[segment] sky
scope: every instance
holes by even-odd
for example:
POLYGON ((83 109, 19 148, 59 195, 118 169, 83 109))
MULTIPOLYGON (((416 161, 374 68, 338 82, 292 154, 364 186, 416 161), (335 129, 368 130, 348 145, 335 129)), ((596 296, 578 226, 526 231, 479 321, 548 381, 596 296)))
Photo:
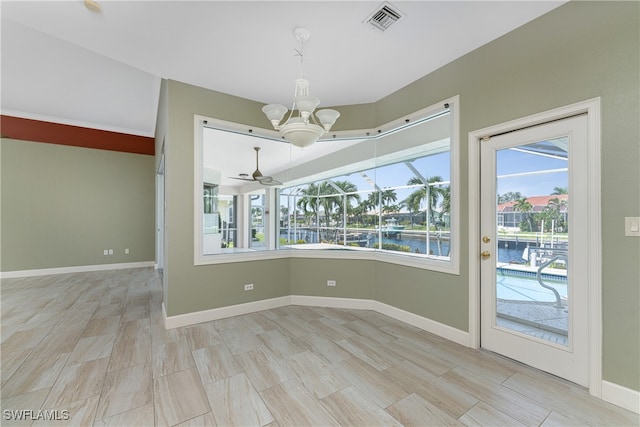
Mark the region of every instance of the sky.
MULTIPOLYGON (((554 141, 535 142, 529 145, 522 145, 515 148, 507 148, 496 151, 497 193, 520 192, 524 197, 551 195, 556 187, 563 187, 568 188, 568 180, 566 151, 561 148, 566 142, 562 138, 554 141), (519 149, 533 149, 536 153, 517 151, 519 149)), ((380 188, 404 186, 416 175, 402 162, 374 169, 363 171, 380 188)), ((411 162, 424 178, 428 179, 434 176, 440 176, 443 181, 450 181, 450 152, 445 152, 420 158, 411 162)), ((334 177, 332 181, 348 181, 356 185, 359 190, 367 191, 372 189, 372 185, 360 173, 356 172, 348 175, 334 177)), ((396 189, 397 199, 393 204, 399 205, 410 194, 419 188, 396 189)), ((368 194, 361 194, 361 200, 365 199, 368 194)))
MULTIPOLYGON (((407 185, 408 181, 416 175, 403 163, 393 164, 371 170, 362 171, 381 188, 407 185)), ((439 176, 445 181, 449 181, 450 177, 450 154, 446 152, 430 156, 417 159, 411 162, 416 169, 427 179, 434 176, 439 176)), ((373 189, 371 185, 366 179, 356 172, 349 175, 345 175, 333 178, 332 181, 349 181, 358 187, 358 189, 364 191, 373 189)), ((397 199, 393 204, 399 204, 418 188, 396 189, 397 199)), ((360 197, 364 199, 368 196, 364 194, 360 197)))
MULTIPOLYGON (((498 179, 497 194, 504 194, 508 192, 518 192, 527 197, 534 196, 549 195, 553 193, 555 187, 568 187, 568 172, 560 172, 536 174, 527 176, 507 177, 498 179)), ((508 149, 498 150, 496 157, 496 168, 498 176, 514 174, 526 172, 533 172, 560 169, 564 169, 568 167, 568 163, 567 159, 558 159, 532 154, 525 153, 508 149)))

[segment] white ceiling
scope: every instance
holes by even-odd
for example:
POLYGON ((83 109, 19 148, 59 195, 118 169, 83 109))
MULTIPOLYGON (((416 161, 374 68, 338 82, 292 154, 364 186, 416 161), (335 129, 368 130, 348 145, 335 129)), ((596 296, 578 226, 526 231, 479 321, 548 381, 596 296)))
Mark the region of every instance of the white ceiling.
POLYGON ((154 135, 160 79, 167 78, 266 103, 291 104, 295 80, 300 73, 299 61, 293 51, 300 46, 293 34, 295 27, 304 26, 311 32, 311 38, 305 45, 305 75, 311 83, 311 93, 321 98, 321 107, 375 102, 467 53, 561 5, 565 1, 391 1, 405 15, 387 31, 382 32, 362 23, 383 1, 101 1, 102 14, 91 13, 81 1, 2 1, 0 12, 2 16, 2 78, 1 107, 5 114, 148 136, 154 135))

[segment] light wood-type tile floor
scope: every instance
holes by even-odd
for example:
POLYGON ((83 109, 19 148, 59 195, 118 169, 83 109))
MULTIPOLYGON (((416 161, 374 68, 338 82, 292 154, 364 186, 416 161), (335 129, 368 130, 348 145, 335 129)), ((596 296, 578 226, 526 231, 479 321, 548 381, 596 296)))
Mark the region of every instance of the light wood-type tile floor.
POLYGON ((163 328, 161 307, 162 293, 159 277, 152 268, 56 275, 3 280, 1 284, 1 387, 2 425, 188 426, 207 425, 280 426, 325 426, 562 425, 640 425, 638 415, 593 398, 582 388, 497 355, 460 346, 396 320, 372 311, 290 306, 169 330, 163 328), (25 420, 12 420, 20 414, 25 420))

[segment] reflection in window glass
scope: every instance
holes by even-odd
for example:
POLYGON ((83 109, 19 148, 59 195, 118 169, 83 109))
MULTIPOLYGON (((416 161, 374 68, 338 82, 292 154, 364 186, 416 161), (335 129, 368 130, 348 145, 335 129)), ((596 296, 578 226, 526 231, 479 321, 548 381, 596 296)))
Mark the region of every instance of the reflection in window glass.
POLYGON ((265 239, 265 193, 263 191, 258 194, 250 194, 250 222, 251 226, 250 241, 250 247, 255 250, 266 250, 265 239))
POLYGON ((218 195, 218 209, 220 216, 220 229, 222 236, 221 246, 223 249, 232 249, 238 246, 238 242, 236 216, 235 214, 236 210, 237 197, 229 195, 218 195))
POLYGON ((428 146, 424 154, 419 157, 306 184, 282 189, 280 193, 280 248, 353 249, 361 248, 445 259, 449 259, 451 231, 450 176, 450 154, 440 146, 436 153, 430 155, 428 146))
POLYGON ((219 186, 215 184, 204 183, 203 188, 203 251, 204 255, 221 253, 227 248, 233 248, 237 243, 237 235, 235 221, 235 210, 236 196, 219 195, 219 186))
MULTIPOLYGON (((195 179, 206 185, 204 200, 199 193, 203 187, 196 185, 197 212, 213 216, 196 218, 196 263, 225 262, 230 258, 209 256, 215 254, 243 254, 242 259, 260 259, 260 255, 251 253, 276 249, 296 251, 311 249, 351 251, 348 256, 369 258, 366 253, 389 262, 458 273, 457 194, 458 164, 457 121, 449 103, 427 108, 369 131, 345 131, 303 150, 256 133, 248 135, 244 126, 220 122, 214 124, 196 115, 194 122, 204 130, 196 134, 195 179), (266 186, 247 178, 254 167, 252 157, 245 162, 231 162, 224 148, 235 144, 240 147, 264 146, 261 168, 283 185, 266 186), (210 234, 221 239, 201 251, 210 234)), ((331 256, 310 251, 309 256, 331 256)), ((290 256, 284 253, 267 256, 290 256)))

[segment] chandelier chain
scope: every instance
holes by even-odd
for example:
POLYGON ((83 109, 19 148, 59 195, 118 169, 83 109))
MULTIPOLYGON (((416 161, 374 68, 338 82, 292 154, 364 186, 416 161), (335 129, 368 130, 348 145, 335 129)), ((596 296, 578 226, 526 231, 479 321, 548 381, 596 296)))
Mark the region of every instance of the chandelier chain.
POLYGON ((294 49, 295 54, 294 55, 294 56, 298 56, 300 59, 299 63, 300 73, 300 77, 304 79, 304 40, 300 39, 300 48, 298 49, 294 49))

